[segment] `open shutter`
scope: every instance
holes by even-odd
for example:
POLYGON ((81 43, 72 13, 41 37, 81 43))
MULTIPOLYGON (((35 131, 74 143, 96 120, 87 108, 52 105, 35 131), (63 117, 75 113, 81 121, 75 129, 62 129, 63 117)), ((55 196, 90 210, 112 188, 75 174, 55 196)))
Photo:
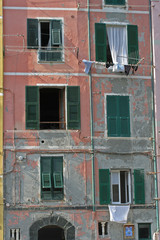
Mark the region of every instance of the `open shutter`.
POLYGON ((51 188, 51 177, 50 173, 42 173, 42 188, 51 188))
POLYGON ((108 132, 108 136, 118 136, 118 115, 117 117, 118 111, 118 96, 107 96, 107 124, 108 132))
POLYGON ((118 96, 119 112, 119 135, 123 137, 129 137, 130 135, 130 118, 129 101, 129 96, 118 96))
POLYGON ((145 202, 145 194, 144 179, 144 170, 142 169, 135 169, 134 172, 134 190, 135 200, 135 204, 144 204, 145 202))
POLYGON ((111 203, 110 202, 110 176, 109 169, 99 169, 99 188, 100 204, 102 205, 111 203))
POLYGON ((139 56, 138 39, 138 27, 135 25, 129 25, 127 26, 128 34, 128 63, 131 64, 136 64, 138 62, 139 56))
POLYGON ((80 129, 80 87, 78 86, 68 86, 67 89, 67 119, 68 129, 80 129))
POLYGON ((54 188, 63 188, 63 179, 62 172, 54 172, 53 176, 54 180, 54 188))
POLYGON ((32 49, 38 49, 38 19, 27 19, 27 48, 32 49))
POLYGON ((52 53, 51 51, 48 55, 48 62, 49 60, 52 61, 62 61, 62 51, 63 53, 62 44, 62 21, 60 20, 52 20, 51 23, 51 39, 52 53))
POLYGON ((26 129, 39 129, 39 90, 37 86, 26 86, 26 129))
POLYGON ((51 176, 52 168, 51 157, 41 157, 41 195, 42 199, 47 200, 51 200, 52 198, 52 183, 51 176))
POLYGON ((107 52, 106 35, 106 24, 100 23, 95 23, 95 40, 96 56, 96 61, 102 62, 106 62, 107 58, 107 52))

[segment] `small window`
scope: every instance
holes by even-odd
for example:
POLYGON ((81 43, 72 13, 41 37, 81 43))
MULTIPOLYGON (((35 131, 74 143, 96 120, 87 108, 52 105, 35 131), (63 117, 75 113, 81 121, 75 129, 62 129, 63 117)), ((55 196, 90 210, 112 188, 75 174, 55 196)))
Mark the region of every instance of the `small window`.
POLYGON ((105 5, 123 5, 121 6, 125 5, 125 0, 103 0, 105 1, 105 5))
POLYGON ((107 122, 108 136, 111 137, 130 137, 130 117, 129 100, 129 96, 123 96, 107 95, 106 101, 108 102, 106 103, 107 109, 107 122))
POLYGON ((80 129, 80 86, 70 86, 66 88, 64 87, 53 87, 47 88, 49 87, 26 86, 26 128, 29 129, 67 129, 65 128, 72 129, 80 129), (66 96, 67 93, 67 98, 66 96), (67 99, 67 104, 66 102, 67 99))
POLYGON ((42 199, 47 200, 62 200, 63 198, 63 191, 64 193, 63 184, 63 157, 41 157, 41 193, 42 199), (44 180, 45 178, 45 182, 44 180))
POLYGON ((98 222, 98 230, 99 236, 103 238, 107 235, 108 235, 108 222, 98 222))
POLYGON ((152 239, 151 236, 151 224, 147 223, 140 223, 142 224, 138 224, 138 228, 139 232, 138 230, 139 240, 151 240, 152 239))
POLYGON ((14 229, 10 229, 10 240, 20 240, 20 229, 16 229, 18 228, 14 229))
POLYGON ((57 19, 50 20, 46 20, 28 19, 27 22, 27 44, 28 48, 37 49, 38 49, 38 61, 41 62, 52 62, 63 61, 63 52, 62 31, 62 21, 57 19))

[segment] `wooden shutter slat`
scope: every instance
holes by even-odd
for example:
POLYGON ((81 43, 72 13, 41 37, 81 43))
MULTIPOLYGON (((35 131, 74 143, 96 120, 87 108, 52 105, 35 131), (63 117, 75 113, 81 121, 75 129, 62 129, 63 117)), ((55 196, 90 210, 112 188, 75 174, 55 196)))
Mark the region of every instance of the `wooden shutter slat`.
POLYGON ((128 63, 131 64, 136 64, 138 62, 139 56, 138 39, 138 27, 135 25, 127 25, 128 39, 128 63), (132 59, 133 58, 135 59, 132 59))
POLYGON ((68 129, 80 129, 80 87, 78 86, 68 86, 67 89, 67 119, 68 129))
POLYGON ((36 86, 26 86, 26 129, 39 129, 39 88, 36 86))
POLYGON ((129 96, 118 96, 118 105, 119 105, 118 109, 119 113, 118 112, 119 118, 119 135, 125 137, 129 137, 130 135, 130 117, 129 100, 129 96))
POLYGON ((41 195, 42 199, 47 200, 51 200, 52 198, 52 181, 51 177, 52 167, 51 157, 41 157, 41 195), (47 175, 45 174, 49 175, 50 182, 51 183, 47 185, 49 186, 50 184, 50 187, 45 186, 46 187, 43 187, 44 183, 43 181, 44 179, 44 175, 47 175))
POLYGON ((102 62, 106 62, 107 58, 107 51, 106 34, 106 24, 100 23, 95 23, 95 41, 96 57, 96 61, 102 62))
POLYGON ((100 204, 104 205, 105 204, 109 204, 110 202, 110 176, 109 169, 99 169, 99 190, 100 204))
POLYGON ((27 48, 30 49, 38 49, 38 19, 27 19, 27 48))
POLYGON ((134 172, 134 189, 135 203, 138 204, 144 204, 145 202, 145 194, 144 179, 144 170, 142 169, 135 169, 134 172))

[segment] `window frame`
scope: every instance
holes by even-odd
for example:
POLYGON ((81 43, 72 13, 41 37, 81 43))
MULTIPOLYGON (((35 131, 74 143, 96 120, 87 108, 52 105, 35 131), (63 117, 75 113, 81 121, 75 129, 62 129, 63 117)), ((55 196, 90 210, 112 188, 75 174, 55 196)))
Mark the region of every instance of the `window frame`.
MULTIPOLYGON (((111 204, 127 204, 131 203, 131 194, 132 190, 131 177, 131 170, 127 169, 110 169, 110 184, 111 188, 110 186, 111 198, 111 204), (128 172, 128 183, 129 189, 128 193, 129 201, 124 203, 121 203, 121 189, 120 176, 120 172, 123 172, 121 171, 128 172), (118 180, 119 192, 119 202, 114 202, 113 199, 112 181, 112 173, 119 173, 118 175, 118 179, 119 181, 118 180)), ((127 194, 126 191, 126 184, 125 187, 125 197, 127 197, 126 194, 127 194)))
POLYGON ((123 94, 109 93, 105 93, 104 96, 104 105, 105 121, 105 137, 110 138, 125 138, 123 139, 128 138, 130 138, 132 135, 132 123, 131 119, 133 118, 131 109, 132 103, 132 96, 131 94, 127 94, 121 93, 123 94), (122 136, 124 137, 120 136, 116 136, 112 137, 113 136, 108 136, 108 131, 107 116, 107 96, 128 96, 129 98, 129 105, 130 121, 130 136, 128 137, 122 136))
POLYGON ((106 0, 103 0, 102 3, 103 3, 103 7, 105 8, 109 7, 110 8, 119 8, 123 9, 124 8, 128 10, 128 0, 125 0, 124 3, 125 4, 106 4, 106 0))
POLYGON ((97 230, 99 238, 104 238, 109 236, 109 222, 107 221, 99 221, 97 222, 98 232, 97 230), (99 224, 101 224, 102 233, 100 236, 99 231, 99 224), (107 229, 107 234, 105 234, 105 224, 107 229))
MULTIPOLYGON (((65 201, 65 194, 66 196, 65 191, 66 191, 65 186, 66 185, 65 182, 65 165, 66 167, 65 161, 64 154, 52 154, 54 155, 50 154, 46 155, 47 154, 43 154, 41 155, 40 156, 39 160, 40 170, 39 177, 40 187, 39 191, 40 193, 40 197, 41 201, 65 201), (63 170, 62 169, 63 184, 63 188, 62 186, 63 192, 63 199, 53 199, 55 198, 49 199, 44 199, 42 196, 42 167, 41 160, 43 157, 46 158, 54 158, 52 159, 50 160, 53 161, 55 160, 53 159, 59 157, 63 158, 62 159, 62 164, 63 170)), ((54 185, 54 183, 52 183, 51 186, 51 188, 55 188, 54 185)), ((53 175, 54 171, 51 172, 51 177, 53 177, 53 175)))
MULTIPOLYGON (((120 22, 112 21, 114 22, 104 21, 103 20, 99 22, 95 22, 95 24, 105 24, 106 26, 106 35, 107 33, 107 26, 112 27, 125 27, 126 29, 126 39, 127 47, 126 45, 127 55, 127 60, 128 64, 130 64, 132 63, 129 63, 129 59, 128 58, 129 54, 128 49, 129 49, 129 45, 128 40, 129 42, 128 35, 128 26, 137 26, 137 35, 138 33, 138 25, 136 25, 124 22, 120 22)), ((97 59, 97 49, 96 51, 97 46, 96 35, 96 31, 95 34, 95 57, 96 61, 100 61, 98 60, 97 59)), ((138 46, 138 58, 139 60, 139 41, 137 42, 138 46)), ((106 38, 106 49, 107 47, 107 36, 106 38)), ((107 48, 106 50, 106 60, 107 58, 107 48)), ((110 72, 112 72, 112 69, 107 70, 110 72)), ((138 39, 138 34, 137 36, 137 41, 138 39)), ((138 60, 136 61, 138 62, 138 60)), ((96 30, 96 27, 95 28, 96 30)), ((131 62, 131 59, 130 60, 131 62)))
POLYGON ((139 222, 138 225, 138 240, 152 240, 151 233, 151 222, 139 222), (139 237, 139 233, 140 225, 148 225, 149 229, 150 238, 141 238, 139 237))

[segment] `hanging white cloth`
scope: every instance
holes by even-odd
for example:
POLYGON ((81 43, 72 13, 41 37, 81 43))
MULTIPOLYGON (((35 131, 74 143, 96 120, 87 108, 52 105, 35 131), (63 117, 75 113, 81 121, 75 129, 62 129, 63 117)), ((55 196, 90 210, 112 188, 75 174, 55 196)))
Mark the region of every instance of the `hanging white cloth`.
POLYGON ((127 49, 126 32, 126 27, 112 26, 108 26, 107 29, 108 38, 109 42, 110 49, 113 62, 113 72, 124 72, 124 65, 127 65, 128 62, 127 57, 127 49))
POLYGON ((121 223, 125 223, 127 222, 128 212, 129 214, 130 205, 121 206, 109 205, 110 219, 110 221, 115 222, 121 223))

